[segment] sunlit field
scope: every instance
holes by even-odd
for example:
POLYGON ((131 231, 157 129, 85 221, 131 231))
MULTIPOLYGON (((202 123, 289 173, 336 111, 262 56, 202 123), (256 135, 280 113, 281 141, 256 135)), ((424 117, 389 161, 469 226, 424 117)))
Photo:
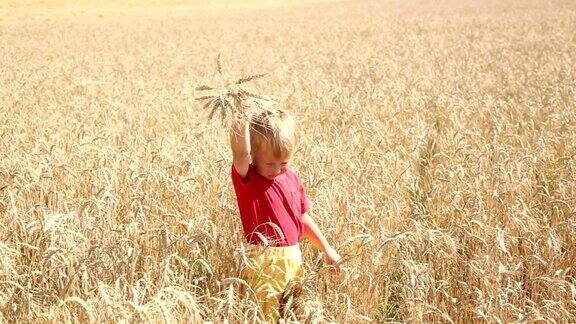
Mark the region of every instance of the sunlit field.
POLYGON ((346 261, 336 277, 326 270, 320 254, 307 242, 303 243, 306 273, 302 307, 288 321, 353 323, 374 322, 575 322, 576 313, 576 1, 415 1, 216 2, 209 6, 183 1, 125 1, 115 5, 48 1, 0 2, 0 322, 58 323, 63 322, 176 322, 253 323, 262 320, 253 295, 239 277, 243 233, 230 177, 231 159, 227 129, 195 100, 197 85, 216 82, 216 59, 220 53, 224 74, 231 79, 255 73, 269 73, 252 84, 255 91, 276 96, 298 118, 299 142, 291 167, 300 174, 312 204, 311 214, 346 261))

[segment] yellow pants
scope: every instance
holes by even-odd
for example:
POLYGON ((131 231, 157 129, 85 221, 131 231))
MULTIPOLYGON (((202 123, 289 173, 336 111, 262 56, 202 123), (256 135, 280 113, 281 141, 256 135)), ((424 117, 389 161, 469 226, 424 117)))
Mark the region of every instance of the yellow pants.
POLYGON ((267 322, 276 322, 280 315, 279 313, 280 301, 288 285, 298 281, 303 276, 302 263, 302 257, 299 245, 295 245, 286 247, 265 247, 246 244, 244 245, 248 259, 248 263, 243 272, 243 276, 255 293, 267 322))

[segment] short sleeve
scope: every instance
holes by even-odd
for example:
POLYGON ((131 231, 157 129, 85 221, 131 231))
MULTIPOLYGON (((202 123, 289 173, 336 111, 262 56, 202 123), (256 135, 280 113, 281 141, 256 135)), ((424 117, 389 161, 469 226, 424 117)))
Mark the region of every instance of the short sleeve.
POLYGON ((231 175, 233 184, 236 189, 236 190, 245 188, 245 187, 249 185, 252 174, 252 166, 250 166, 245 178, 242 178, 237 171, 233 164, 232 163, 231 170, 231 175))

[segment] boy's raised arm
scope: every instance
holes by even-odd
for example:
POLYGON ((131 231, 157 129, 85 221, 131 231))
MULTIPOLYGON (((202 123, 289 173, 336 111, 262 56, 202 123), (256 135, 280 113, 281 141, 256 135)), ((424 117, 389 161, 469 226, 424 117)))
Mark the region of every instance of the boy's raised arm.
POLYGON ((240 119, 233 122, 230 132, 231 147, 233 155, 233 165, 239 175, 244 179, 248 171, 251 159, 250 152, 251 154, 250 139, 250 127, 248 122, 240 119))

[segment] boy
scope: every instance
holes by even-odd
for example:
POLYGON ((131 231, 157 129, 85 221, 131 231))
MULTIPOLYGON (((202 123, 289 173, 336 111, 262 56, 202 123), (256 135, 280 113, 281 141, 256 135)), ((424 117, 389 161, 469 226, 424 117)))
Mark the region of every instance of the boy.
POLYGON ((307 213, 310 205, 298 175, 289 169, 289 162, 294 148, 295 134, 295 122, 293 117, 281 110, 263 112, 249 118, 250 122, 238 119, 231 127, 230 136, 233 155, 232 178, 246 241, 249 264, 245 271, 244 275, 256 294, 267 321, 275 321, 278 317, 279 299, 291 280, 298 280, 302 275, 302 258, 299 243, 302 237, 309 239, 313 245, 324 253, 326 263, 337 268, 341 257, 330 245, 314 221, 307 213))

